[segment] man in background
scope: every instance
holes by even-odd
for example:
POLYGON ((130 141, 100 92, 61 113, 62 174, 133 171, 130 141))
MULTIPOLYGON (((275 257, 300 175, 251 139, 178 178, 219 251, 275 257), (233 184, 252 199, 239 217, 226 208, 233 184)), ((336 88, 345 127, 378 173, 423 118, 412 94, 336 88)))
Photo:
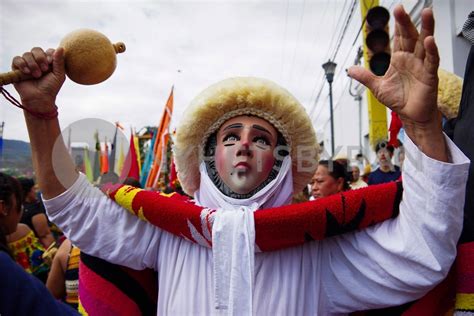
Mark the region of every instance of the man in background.
POLYGON ((385 140, 377 144, 375 148, 377 159, 379 163, 379 167, 368 175, 368 185, 380 184, 398 180, 400 178, 401 174, 400 168, 392 163, 392 158, 394 153, 394 149, 392 145, 388 144, 385 140))

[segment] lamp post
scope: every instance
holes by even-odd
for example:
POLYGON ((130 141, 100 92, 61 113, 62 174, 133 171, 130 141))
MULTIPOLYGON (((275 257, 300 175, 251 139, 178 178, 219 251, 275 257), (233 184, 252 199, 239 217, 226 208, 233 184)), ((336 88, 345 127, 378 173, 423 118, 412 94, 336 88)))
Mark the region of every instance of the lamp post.
POLYGON ((334 78, 335 68, 338 65, 330 60, 327 61, 329 62, 324 63, 322 66, 325 72, 326 78, 329 84, 330 109, 330 113, 331 135, 331 146, 332 154, 333 156, 335 152, 334 143, 334 131, 333 110, 332 89, 332 83, 334 78))

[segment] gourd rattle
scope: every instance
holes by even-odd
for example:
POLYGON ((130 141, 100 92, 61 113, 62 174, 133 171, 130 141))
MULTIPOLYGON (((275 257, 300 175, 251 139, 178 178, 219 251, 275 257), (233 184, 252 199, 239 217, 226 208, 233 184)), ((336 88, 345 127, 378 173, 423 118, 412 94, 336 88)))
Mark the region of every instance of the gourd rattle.
MULTIPOLYGON (((113 45, 106 36, 99 32, 88 29, 81 29, 72 32, 65 36, 59 45, 65 49, 65 63, 66 75, 74 82, 85 85, 92 85, 104 81, 111 76, 116 67, 116 54, 125 52, 125 43, 119 42, 113 45)), ((0 86, 18 82, 25 80, 32 79, 32 76, 23 73, 19 70, 15 70, 7 73, 0 74, 0 86)))

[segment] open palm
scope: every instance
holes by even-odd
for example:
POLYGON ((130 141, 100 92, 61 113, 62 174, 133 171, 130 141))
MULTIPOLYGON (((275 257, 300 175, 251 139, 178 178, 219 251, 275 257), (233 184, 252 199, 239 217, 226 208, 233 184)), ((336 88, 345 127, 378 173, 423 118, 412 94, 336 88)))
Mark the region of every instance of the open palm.
POLYGON ((438 80, 437 71, 439 64, 439 56, 433 36, 434 28, 434 22, 431 10, 424 10, 422 16, 422 29, 419 33, 402 7, 398 6, 394 11, 396 23, 393 52, 389 69, 383 77, 376 76, 369 71, 361 67, 350 67, 349 75, 367 86, 381 103, 398 113, 404 124, 425 124, 435 119, 437 115, 437 98, 438 80))

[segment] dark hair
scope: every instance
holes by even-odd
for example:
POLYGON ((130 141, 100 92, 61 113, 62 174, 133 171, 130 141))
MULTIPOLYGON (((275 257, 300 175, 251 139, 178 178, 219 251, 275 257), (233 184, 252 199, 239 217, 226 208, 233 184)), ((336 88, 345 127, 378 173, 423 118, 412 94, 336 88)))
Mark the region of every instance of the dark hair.
POLYGON ((123 182, 123 184, 132 186, 138 188, 142 188, 140 181, 135 178, 131 177, 127 177, 123 182))
POLYGON ((317 164, 324 166, 328 169, 329 173, 336 180, 340 178, 344 179, 343 184, 343 189, 344 191, 349 189, 350 187, 349 183, 351 179, 351 176, 347 170, 347 167, 336 160, 322 160, 317 164))
MULTIPOLYGON (((10 176, 0 172, 0 200, 4 201, 6 207, 11 207, 14 198, 15 199, 19 208, 22 204, 23 200, 23 195, 22 188, 18 180, 10 176)), ((7 244, 6 239, 5 229, 0 226, 0 251, 4 251, 11 255, 10 251, 7 244)))
POLYGON ((392 154, 394 153, 394 147, 392 145, 385 141, 381 141, 377 143, 375 147, 375 153, 378 153, 379 150, 385 148, 392 154))
POLYGON ((29 193, 34 186, 35 184, 34 180, 30 178, 18 178, 19 183, 20 182, 22 189, 24 197, 25 196, 29 193))

